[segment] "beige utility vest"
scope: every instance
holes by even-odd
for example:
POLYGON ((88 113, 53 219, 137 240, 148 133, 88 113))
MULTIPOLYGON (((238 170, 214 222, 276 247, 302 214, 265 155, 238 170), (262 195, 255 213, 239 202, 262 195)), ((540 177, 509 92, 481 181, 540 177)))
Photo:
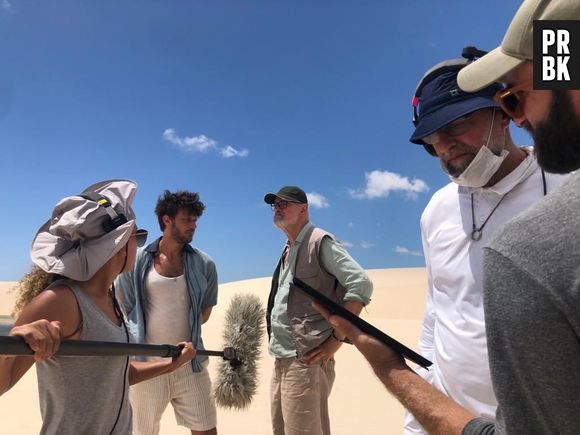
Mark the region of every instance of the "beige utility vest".
MULTIPOLYGON (((298 250, 295 268, 292 272, 294 277, 303 281, 329 298, 342 305, 346 290, 333 275, 327 272, 320 262, 320 248, 323 238, 328 237, 335 239, 333 235, 321 229, 314 227, 304 235, 305 236, 298 250)), ((311 306, 312 299, 295 286, 290 285, 287 307, 287 311, 298 356, 318 346, 326 340, 332 333, 332 326, 311 306)), ((278 288, 279 274, 282 260, 281 258, 273 276, 267 311, 267 327, 269 336, 271 332, 271 313, 278 288)))

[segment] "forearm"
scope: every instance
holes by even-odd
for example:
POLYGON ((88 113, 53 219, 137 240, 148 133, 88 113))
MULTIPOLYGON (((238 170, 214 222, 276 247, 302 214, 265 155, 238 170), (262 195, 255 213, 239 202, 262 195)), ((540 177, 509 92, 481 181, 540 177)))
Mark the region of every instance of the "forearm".
POLYGON ((475 416, 441 393, 408 367, 401 356, 370 335, 364 333, 347 320, 337 315, 332 315, 327 308, 314 302, 314 307, 334 326, 336 330, 347 336, 368 361, 377 376, 390 393, 394 395, 405 408, 409 410, 427 431, 431 434, 451 435, 461 434, 464 428, 475 416))
POLYGON ((22 377, 34 363, 33 357, 9 356, 0 356, 0 395, 2 395, 13 387, 22 377))
POLYGON ((362 302, 350 300, 344 303, 344 308, 345 308, 351 312, 356 315, 359 315, 362 310, 363 306, 362 302))
MULTIPOLYGON (((354 301, 350 300, 351 301, 346 301, 344 304, 344 308, 356 315, 358 316, 362 310, 363 306, 363 304, 362 303, 358 301, 354 301)), ((335 338, 342 341, 345 339, 345 336, 339 332, 335 330, 333 333, 335 338)))
POLYGON ((212 311, 213 306, 212 308, 211 306, 202 310, 202 319, 201 323, 204 324, 208 321, 212 311))
POLYGON ((129 378, 130 385, 132 385, 144 381, 163 374, 170 373, 193 359, 197 353, 190 342, 182 342, 178 344, 181 349, 181 355, 171 359, 168 358, 161 361, 151 362, 142 362, 134 361, 130 363, 129 378))
MULTIPOLYGON (((34 356, 0 356, 0 395, 3 394, 15 385, 30 368, 36 360, 40 361, 51 357, 57 352, 60 342, 61 321, 55 321, 50 322, 46 319, 34 320, 28 323, 28 319, 33 319, 46 313, 38 312, 38 305, 33 302, 24 309, 15 325, 11 330, 9 335, 15 337, 21 338, 34 353, 34 356)), ((45 292, 42 296, 46 299, 47 293, 45 292)), ((48 312, 53 318, 55 313, 48 312)))
POLYGON ((401 404, 413 414, 429 434, 453 435, 462 433, 463 429, 475 416, 439 391, 428 383, 402 362, 396 366, 386 371, 375 369, 375 373, 390 393, 394 395, 401 404))

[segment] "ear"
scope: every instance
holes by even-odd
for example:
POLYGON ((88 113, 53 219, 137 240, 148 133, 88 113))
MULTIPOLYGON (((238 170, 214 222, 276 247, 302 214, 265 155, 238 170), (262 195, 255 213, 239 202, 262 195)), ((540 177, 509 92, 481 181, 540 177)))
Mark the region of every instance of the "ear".
POLYGON ((165 227, 166 227, 173 222, 173 220, 170 216, 166 215, 164 215, 162 216, 162 220, 163 222, 165 227))
POLYGON ((131 239, 135 239, 134 238, 130 238, 130 239, 125 245, 119 252, 123 252, 123 254, 121 256, 124 258, 128 256, 130 244, 131 243, 131 239))
POLYGON ((504 110, 498 109, 498 111, 501 117, 500 120, 501 120, 500 124, 502 128, 503 129, 507 129, 511 120, 511 118, 503 111, 504 110))
POLYGON ((112 258, 114 262, 124 262, 128 254, 128 243, 120 249, 115 254, 112 258))

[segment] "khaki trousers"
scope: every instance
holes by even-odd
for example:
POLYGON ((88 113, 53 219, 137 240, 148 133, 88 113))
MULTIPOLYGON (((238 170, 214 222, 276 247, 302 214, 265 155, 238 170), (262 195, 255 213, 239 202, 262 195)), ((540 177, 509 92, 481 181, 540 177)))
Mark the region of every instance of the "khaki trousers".
POLYGON ((328 408, 328 399, 335 379, 334 360, 330 360, 326 369, 318 365, 310 365, 303 363, 293 356, 292 358, 276 358, 271 383, 271 414, 273 430, 273 435, 330 435, 330 422, 328 408))

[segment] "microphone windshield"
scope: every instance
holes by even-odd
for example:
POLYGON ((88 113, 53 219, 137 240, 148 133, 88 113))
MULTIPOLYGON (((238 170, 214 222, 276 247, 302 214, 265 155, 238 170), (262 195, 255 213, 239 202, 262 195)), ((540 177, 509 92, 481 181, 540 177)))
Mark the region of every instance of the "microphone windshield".
POLYGON ((264 332, 265 311, 259 298, 252 294, 236 294, 232 298, 225 314, 225 324, 223 334, 224 348, 232 347, 235 352, 236 363, 226 360, 220 361, 217 378, 215 383, 214 396, 218 406, 226 408, 244 409, 249 406, 258 386, 257 363, 261 350, 261 343, 264 332))

